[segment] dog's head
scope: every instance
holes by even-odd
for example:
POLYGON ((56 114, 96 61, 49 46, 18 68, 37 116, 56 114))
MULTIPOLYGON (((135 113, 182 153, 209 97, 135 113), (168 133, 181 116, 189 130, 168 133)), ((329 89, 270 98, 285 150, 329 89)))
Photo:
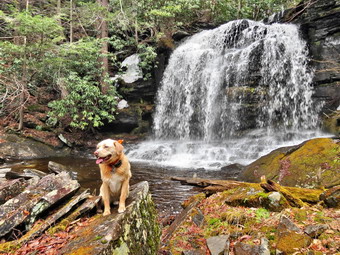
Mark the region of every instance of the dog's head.
POLYGON ((96 164, 101 164, 106 163, 104 164, 109 164, 115 161, 120 157, 122 153, 124 148, 118 141, 111 139, 107 139, 98 143, 96 150, 93 154, 97 157, 96 164))

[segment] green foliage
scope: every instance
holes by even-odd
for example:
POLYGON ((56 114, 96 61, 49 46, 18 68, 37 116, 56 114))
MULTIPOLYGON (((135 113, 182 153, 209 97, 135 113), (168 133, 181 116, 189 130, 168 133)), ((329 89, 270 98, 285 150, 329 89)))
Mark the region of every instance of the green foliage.
POLYGON ((6 40, 0 40, 0 54, 1 58, 0 67, 0 90, 5 92, 0 98, 3 105, 1 110, 3 114, 15 115, 22 106, 26 105, 31 92, 37 87, 37 80, 34 78, 37 73, 43 72, 44 65, 42 61, 46 59, 46 55, 50 51, 54 51, 56 43, 61 42, 60 32, 62 28, 54 18, 37 15, 35 16, 28 12, 14 12, 8 15, 1 11, 0 16, 7 24, 6 28, 8 31, 12 30, 14 35, 6 40))
POLYGON ((269 211, 264 208, 260 208, 256 210, 255 213, 256 218, 256 222, 260 222, 264 219, 266 219, 270 217, 270 215, 269 211))
POLYGON ((141 61, 139 64, 139 65, 142 69, 144 74, 144 80, 146 80, 150 78, 151 76, 151 72, 155 65, 155 60, 157 56, 156 50, 155 47, 150 46, 145 44, 141 44, 138 46, 139 54, 141 61))
POLYGON ((75 73, 71 73, 69 77, 65 78, 64 82, 69 93, 65 98, 51 102, 48 106, 52 109, 49 114, 53 118, 58 118, 69 119, 69 125, 74 128, 85 129, 91 127, 98 127, 104 124, 104 120, 110 121, 114 120, 115 107, 117 103, 117 94, 115 88, 111 87, 107 94, 102 94, 97 84, 89 80, 88 77, 81 78, 75 73))
POLYGON ((194 27, 198 23, 209 23, 215 25, 239 18, 260 19, 297 2, 297 0, 227 0, 223 1, 207 0, 110 0, 108 9, 98 4, 97 0, 81 0, 73 1, 74 6, 71 13, 69 1, 61 1, 61 8, 57 8, 57 1, 28 1, 27 11, 21 11, 25 6, 19 1, 11 1, 0 2, 0 35, 10 39, 0 40, 0 111, 7 114, 16 113, 19 108, 19 97, 24 94, 26 100, 20 103, 27 104, 30 97, 36 95, 39 87, 45 87, 60 95, 60 99, 50 104, 52 108, 50 122, 55 123, 59 121, 73 127, 83 129, 102 125, 104 120, 111 122, 117 99, 115 88, 111 88, 107 95, 102 95, 99 84, 104 79, 109 83, 108 74, 104 78, 99 59, 104 56, 100 54, 103 40, 109 42, 109 58, 110 74, 114 75, 122 72, 121 62, 127 57, 135 53, 139 54, 141 61, 139 65, 143 72, 144 81, 151 78, 153 69, 156 65, 156 51, 158 43, 168 42, 166 46, 172 45, 172 35, 176 31, 194 27), (101 26, 97 20, 105 20, 108 24, 109 38, 99 39, 101 26), (73 42, 69 44, 70 30, 72 26, 73 42))

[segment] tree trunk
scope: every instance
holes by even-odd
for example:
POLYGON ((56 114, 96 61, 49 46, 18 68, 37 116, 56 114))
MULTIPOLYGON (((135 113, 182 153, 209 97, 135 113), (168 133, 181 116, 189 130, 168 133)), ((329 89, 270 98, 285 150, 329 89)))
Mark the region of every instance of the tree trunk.
MULTIPOLYGON (((103 94, 106 94, 109 88, 109 84, 105 81, 105 77, 109 76, 108 75, 109 67, 107 53, 108 55, 108 43, 105 39, 109 38, 108 37, 108 26, 107 22, 105 18, 106 14, 102 14, 101 18, 99 19, 100 21, 98 29, 100 29, 100 34, 99 38, 103 39, 102 43, 101 52, 101 56, 99 60, 101 65, 102 71, 101 82, 101 90, 103 94)), ((97 0, 98 4, 99 4, 106 9, 104 10, 108 10, 108 0, 97 0)))
POLYGON ((70 0, 70 43, 74 42, 73 41, 73 0, 70 0))
MULTIPOLYGON (((22 78, 18 85, 20 88, 19 107, 19 121, 18 130, 20 131, 23 129, 24 115, 25 98, 25 94, 27 90, 27 80, 28 82, 27 73, 27 66, 26 49, 24 50, 23 59, 22 74, 22 78)), ((21 39, 23 39, 23 47, 26 48, 26 41, 27 41, 26 37, 19 37, 19 44, 21 44, 21 39)))
POLYGON ((240 19, 241 15, 242 4, 242 0, 239 0, 238 3, 237 18, 238 19, 240 19))

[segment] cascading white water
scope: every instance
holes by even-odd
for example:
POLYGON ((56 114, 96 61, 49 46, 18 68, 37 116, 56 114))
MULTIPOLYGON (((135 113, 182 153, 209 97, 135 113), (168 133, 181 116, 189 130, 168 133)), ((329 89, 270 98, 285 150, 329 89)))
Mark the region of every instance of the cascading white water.
POLYGON ((282 24, 266 25, 262 23, 246 20, 236 20, 214 29, 201 32, 189 38, 176 49, 171 56, 158 92, 156 110, 154 118, 154 140, 142 144, 128 153, 132 160, 159 162, 161 164, 184 167, 197 167, 216 168, 229 163, 239 162, 246 163, 278 146, 288 143, 292 144, 311 137, 314 133, 306 130, 316 130, 318 123, 318 106, 312 102, 312 72, 308 67, 308 55, 306 44, 299 36, 298 28, 291 24, 282 24))

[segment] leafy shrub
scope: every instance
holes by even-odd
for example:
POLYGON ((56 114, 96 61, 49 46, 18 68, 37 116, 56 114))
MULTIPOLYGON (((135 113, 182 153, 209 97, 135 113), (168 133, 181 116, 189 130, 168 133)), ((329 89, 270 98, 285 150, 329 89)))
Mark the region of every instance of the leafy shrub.
POLYGON ((102 94, 97 83, 92 81, 87 77, 80 78, 76 73, 72 73, 64 80, 68 93, 64 98, 49 103, 48 106, 52 109, 48 114, 53 118, 62 119, 68 122, 68 124, 72 127, 84 130, 85 129, 102 126, 105 121, 111 122, 114 118, 114 113, 116 108, 118 95, 114 87, 111 86, 107 94, 102 94))

